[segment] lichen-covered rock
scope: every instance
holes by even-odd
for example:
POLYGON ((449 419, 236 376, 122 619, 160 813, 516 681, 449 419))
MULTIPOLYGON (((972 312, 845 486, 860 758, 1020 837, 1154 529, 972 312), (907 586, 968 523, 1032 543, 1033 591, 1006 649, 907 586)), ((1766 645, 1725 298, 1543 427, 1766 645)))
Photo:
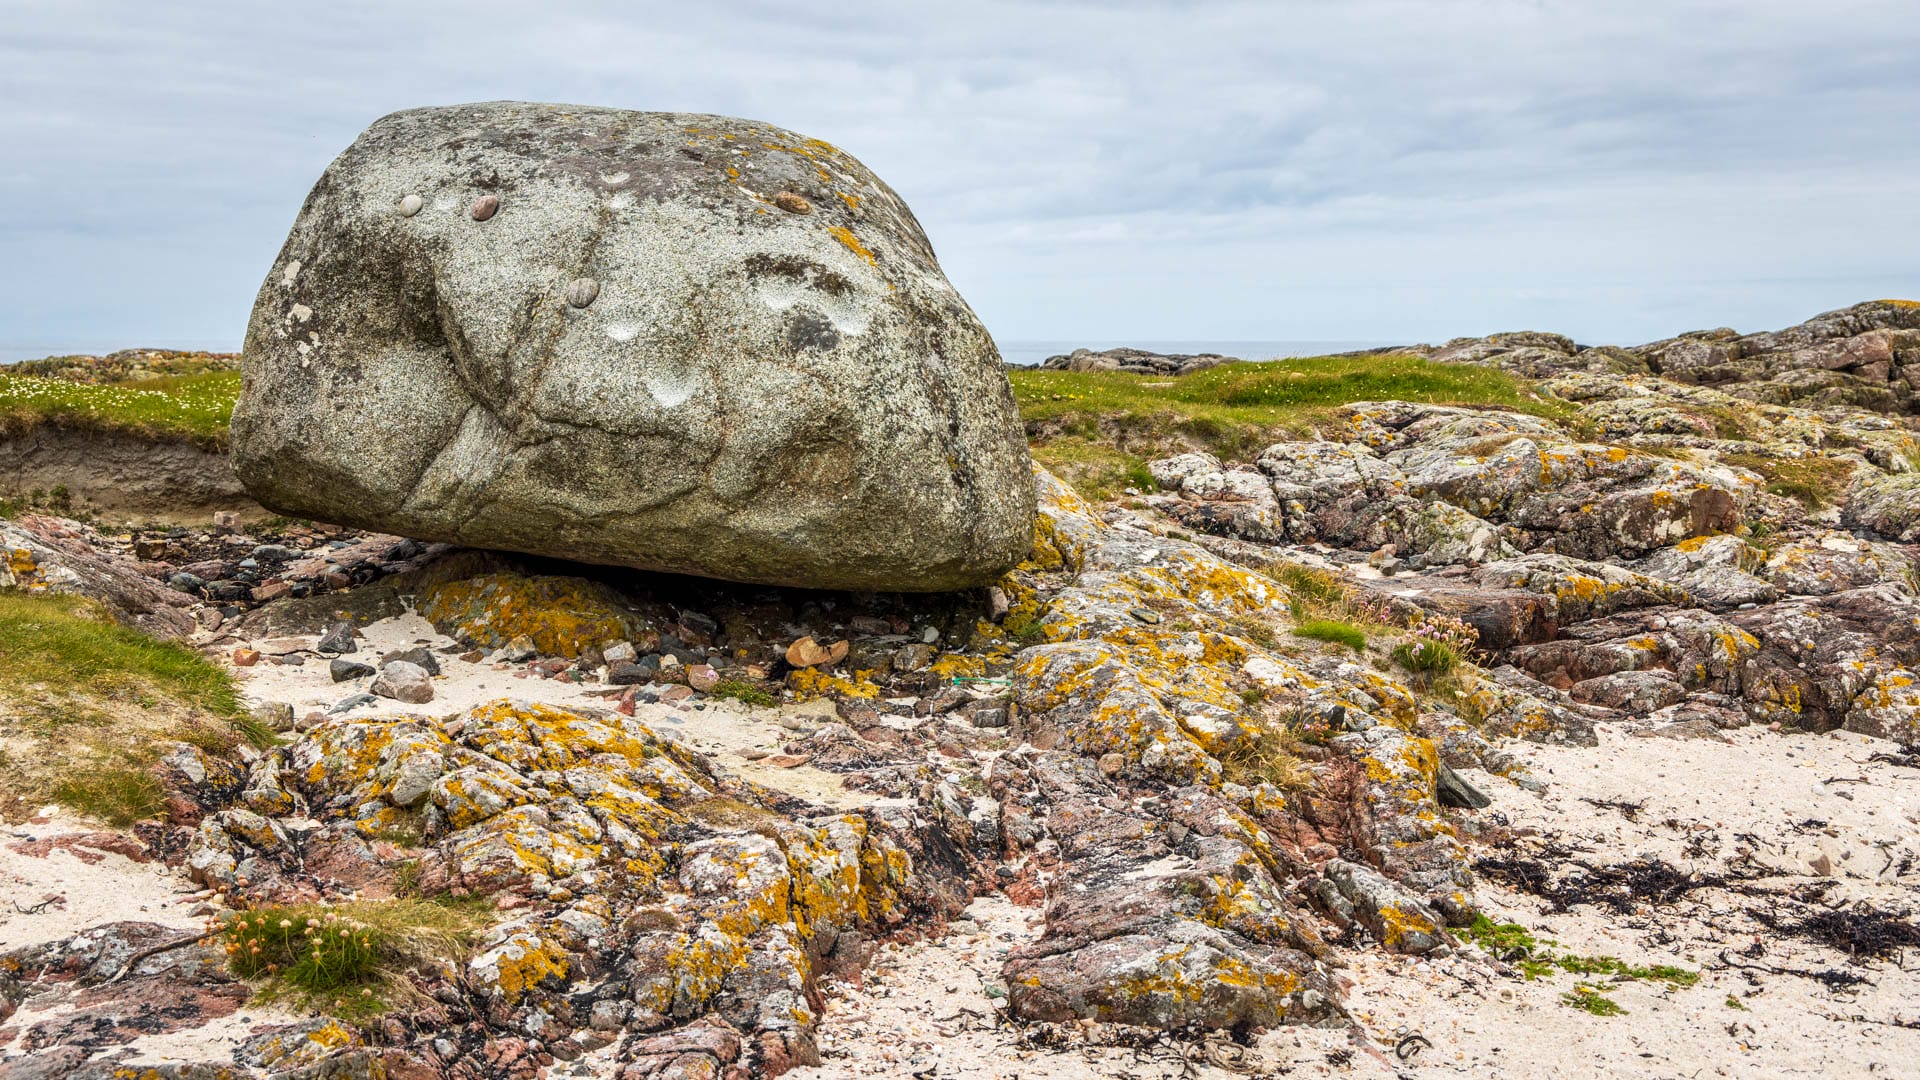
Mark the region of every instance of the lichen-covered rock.
POLYGON ((184 639, 192 633, 195 623, 187 611, 192 599, 149 579, 129 557, 104 552, 79 535, 87 527, 40 515, 26 515, 17 520, 0 519, 0 586, 30 593, 47 592, 79 595, 96 601, 116 620, 163 639, 184 639))
POLYGON ((233 422, 234 467, 251 494, 278 511, 462 544, 740 580, 828 588, 942 590, 987 583, 1027 553, 1033 508, 1026 443, 989 335, 944 277, 906 204, 858 161, 834 147, 769 125, 722 117, 502 102, 401 111, 374 123, 321 177, 258 296, 244 349, 245 386, 233 422))
POLYGON ((1843 524, 1878 537, 1905 543, 1920 540, 1920 474, 1868 476, 1854 486, 1847 499, 1842 516, 1843 524))

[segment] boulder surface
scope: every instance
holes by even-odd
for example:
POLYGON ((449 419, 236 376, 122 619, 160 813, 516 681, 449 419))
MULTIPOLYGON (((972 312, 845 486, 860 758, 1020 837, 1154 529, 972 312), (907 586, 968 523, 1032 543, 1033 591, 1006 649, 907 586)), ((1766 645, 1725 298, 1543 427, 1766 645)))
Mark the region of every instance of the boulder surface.
POLYGON ((858 161, 829 144, 761 123, 714 116, 498 102, 405 111, 378 120, 328 168, 309 196, 254 306, 243 355, 245 383, 232 425, 234 466, 250 493, 275 511, 428 539, 640 568, 803 587, 930 591, 988 584, 1029 550, 1034 509, 1029 455, 994 342, 947 279, 906 203, 858 161))

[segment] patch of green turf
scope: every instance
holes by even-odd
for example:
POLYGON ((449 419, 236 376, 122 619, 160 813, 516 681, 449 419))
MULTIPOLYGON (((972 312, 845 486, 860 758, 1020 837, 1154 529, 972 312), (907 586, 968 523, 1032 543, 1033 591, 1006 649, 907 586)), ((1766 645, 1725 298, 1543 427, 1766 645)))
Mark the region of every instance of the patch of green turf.
POLYGON ((1762 475, 1767 482, 1765 488, 1770 493, 1798 501, 1810 512, 1816 513, 1825 507, 1844 503, 1855 467, 1854 461, 1814 454, 1799 458, 1788 458, 1759 454, 1723 454, 1720 459, 1724 464, 1749 469, 1762 475))
POLYGON ((153 815, 163 808, 164 794, 149 769, 167 743, 184 740, 216 755, 231 751, 241 740, 264 746, 273 734, 246 713, 227 671, 188 648, 155 639, 112 621, 95 603, 74 597, 0 590, 0 733, 7 747, 0 761, 0 816, 17 814, 50 800, 118 825, 153 815))
POLYGON ((1607 1017, 1624 1015, 1628 1012, 1611 999, 1606 997, 1595 987, 1585 984, 1579 984, 1572 991, 1562 995, 1561 1001, 1567 1005, 1596 1016, 1607 1017))
POLYGON ((1345 645, 1355 651, 1365 651, 1366 637, 1363 630, 1349 623, 1333 620, 1318 619, 1305 622, 1294 627, 1292 632, 1295 636, 1345 645))
POLYGON ((1226 457, 1249 457, 1270 443, 1330 424, 1338 407, 1357 401, 1400 400, 1441 404, 1495 406, 1562 421, 1574 417, 1573 406, 1538 391, 1530 382, 1489 366, 1435 363, 1412 355, 1387 354, 1357 357, 1325 357, 1228 364, 1181 377, 1157 378, 1120 373, 1019 369, 1008 373, 1037 458, 1056 472, 1094 474, 1109 488, 1142 477, 1136 466, 1145 458, 1188 447, 1203 448, 1226 457))
POLYGON ((229 423, 242 381, 238 371, 209 371, 121 383, 99 384, 12 373, 0 373, 0 436, 16 436, 43 424, 89 431, 125 433, 148 439, 188 442, 210 449, 222 449, 227 445, 229 423))

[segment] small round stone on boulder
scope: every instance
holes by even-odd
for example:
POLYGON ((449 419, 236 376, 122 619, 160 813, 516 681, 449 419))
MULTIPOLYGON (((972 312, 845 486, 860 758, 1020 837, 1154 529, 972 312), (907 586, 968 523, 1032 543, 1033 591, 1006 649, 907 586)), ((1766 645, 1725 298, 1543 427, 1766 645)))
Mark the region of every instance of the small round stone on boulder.
POLYGON ((566 292, 567 304, 576 309, 583 309, 591 305, 601 291, 598 282, 590 278, 578 278, 569 283, 566 292))

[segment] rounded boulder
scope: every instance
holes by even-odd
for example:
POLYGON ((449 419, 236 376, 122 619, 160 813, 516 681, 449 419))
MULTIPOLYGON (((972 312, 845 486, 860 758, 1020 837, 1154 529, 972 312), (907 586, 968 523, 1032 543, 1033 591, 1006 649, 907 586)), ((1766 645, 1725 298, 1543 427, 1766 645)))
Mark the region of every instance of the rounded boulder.
POLYGON ((992 582, 1029 550, 1035 497, 1022 426, 992 338, 944 275, 906 203, 859 162, 834 146, 765 124, 724 117, 501 102, 403 111, 376 121, 319 178, 257 298, 243 351, 244 388, 231 425, 235 469, 252 496, 276 512, 432 540, 654 570, 801 587, 937 592, 992 582))

